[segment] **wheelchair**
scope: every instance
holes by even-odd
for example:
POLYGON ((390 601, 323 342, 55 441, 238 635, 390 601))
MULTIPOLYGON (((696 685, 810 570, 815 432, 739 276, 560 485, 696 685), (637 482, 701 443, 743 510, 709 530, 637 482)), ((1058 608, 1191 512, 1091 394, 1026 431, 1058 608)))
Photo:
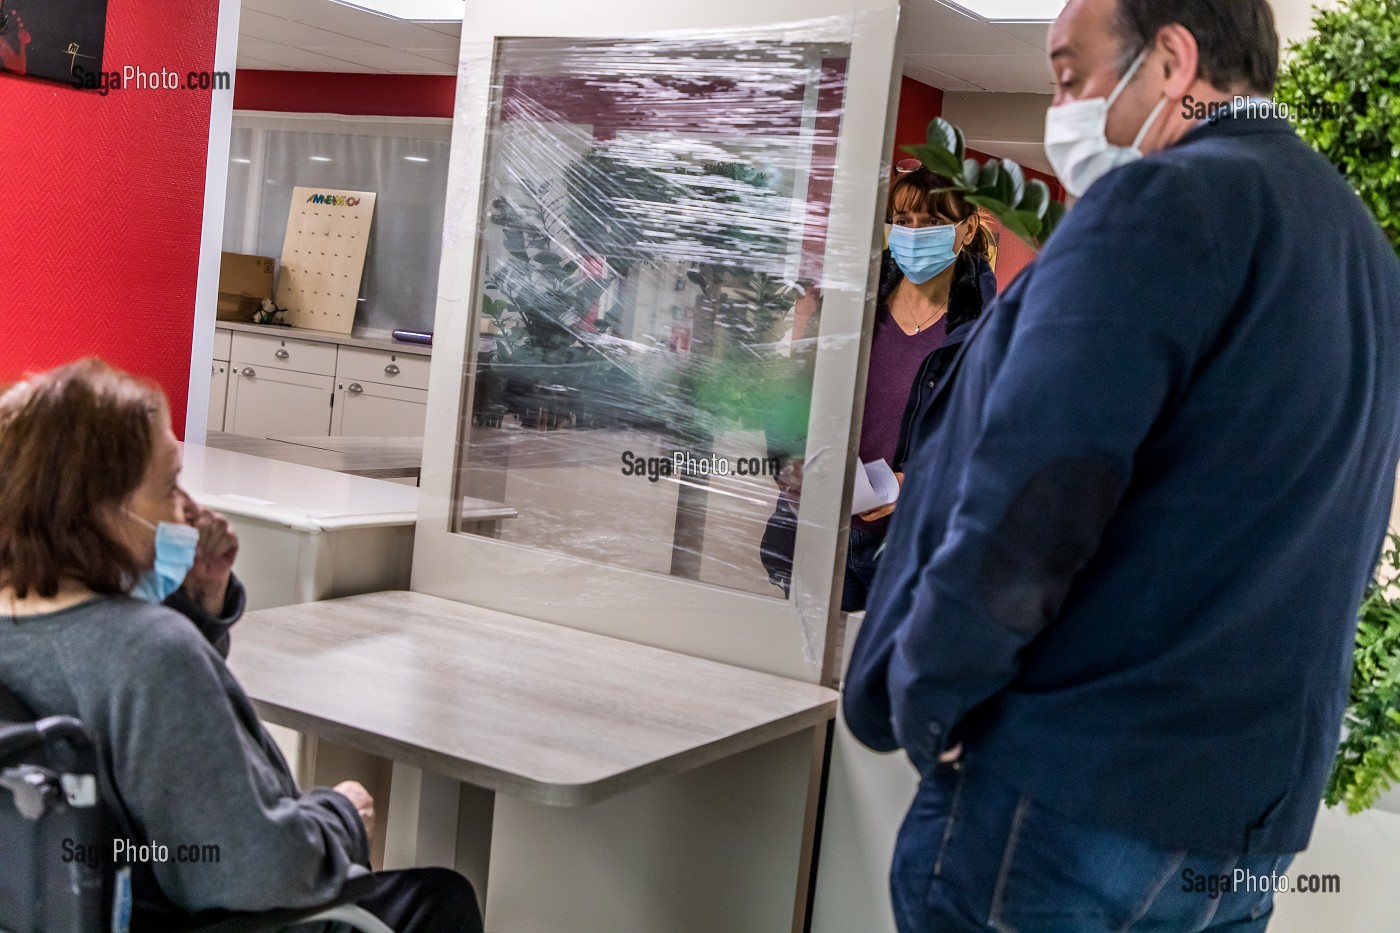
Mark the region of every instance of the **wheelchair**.
POLYGON ((36 717, 18 697, 0 683, 0 933, 271 933, 304 929, 306 925, 333 922, 360 933, 395 933, 378 919, 353 903, 373 889, 373 875, 357 866, 334 900, 316 907, 249 913, 209 910, 177 917, 132 915, 129 886, 122 884, 122 869, 106 857, 87 857, 87 853, 111 853, 117 817, 103 798, 97 749, 90 733, 79 720, 66 716, 36 717))

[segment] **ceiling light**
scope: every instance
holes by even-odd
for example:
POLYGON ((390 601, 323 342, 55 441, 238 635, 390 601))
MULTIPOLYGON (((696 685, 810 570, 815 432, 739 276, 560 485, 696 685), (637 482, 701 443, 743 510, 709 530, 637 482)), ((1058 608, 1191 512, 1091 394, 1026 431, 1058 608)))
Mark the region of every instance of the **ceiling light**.
POLYGON ((314 155, 309 158, 313 161, 324 162, 330 162, 333 160, 329 157, 319 156, 314 155))
POLYGON ((419 156, 405 156, 404 159, 413 162, 426 163, 432 161, 428 158, 419 156))
POLYGON ((1055 20, 1066 5, 1066 0, 951 0, 950 5, 958 7, 986 22, 1051 22, 1055 20))
POLYGON ((374 14, 400 20, 419 22, 462 22, 464 18, 465 0, 331 0, 333 2, 374 14))

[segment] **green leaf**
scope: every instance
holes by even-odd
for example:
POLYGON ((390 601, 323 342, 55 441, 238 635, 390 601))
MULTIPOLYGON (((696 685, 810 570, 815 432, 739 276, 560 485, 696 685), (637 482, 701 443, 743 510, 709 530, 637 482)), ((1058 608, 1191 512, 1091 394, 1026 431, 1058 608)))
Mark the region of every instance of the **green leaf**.
POLYGON ((961 162, 962 156, 957 147, 958 132, 948 120, 938 117, 930 122, 926 132, 926 144, 953 152, 961 162))
POLYGON ((996 160, 991 160, 981 167, 976 188, 978 194, 1002 200, 1000 186, 1000 163, 996 160))
POLYGON ((993 196, 984 195, 979 193, 967 195, 968 202, 986 209, 999 219, 1004 215, 1011 213, 1012 209, 1004 202, 993 196))
POLYGON ((1043 181, 1039 179, 1028 179, 1026 185, 1025 195, 1018 207, 1033 213, 1039 218, 1043 219, 1047 212, 1051 199, 1049 186, 1043 181))
POLYGON ((966 150, 965 137, 963 131, 958 127, 954 126, 953 129, 955 136, 955 144, 952 149, 955 156, 960 160, 964 160, 966 156, 966 150))
POLYGON ((1041 241, 1042 245, 1048 240, 1069 210, 1063 201, 1051 201, 1048 206, 1042 222, 1041 241))
POLYGON ((932 144, 901 147, 905 152, 921 161, 924 167, 937 174, 948 178, 956 184, 960 181, 963 165, 962 161, 949 149, 932 144))
POLYGON ((970 158, 965 158, 963 164, 963 170, 962 177, 965 182, 965 190, 975 190, 977 186, 977 181, 980 175, 981 165, 976 159, 970 158))
POLYGON ((1023 170, 1017 162, 1003 158, 1001 168, 1002 179, 1001 183, 1003 199, 1006 203, 1015 207, 1019 207, 1024 197, 1026 184, 1023 170))

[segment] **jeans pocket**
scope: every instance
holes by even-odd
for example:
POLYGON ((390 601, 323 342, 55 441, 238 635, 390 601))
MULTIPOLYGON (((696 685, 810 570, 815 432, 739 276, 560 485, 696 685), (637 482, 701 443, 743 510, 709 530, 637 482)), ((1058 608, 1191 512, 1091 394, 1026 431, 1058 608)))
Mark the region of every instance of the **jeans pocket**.
POLYGON ((1060 817, 1023 795, 1017 803, 993 890, 988 925, 1000 933, 1088 933, 1092 931, 1127 931, 1145 917, 1187 857, 1185 850, 1171 850, 1060 817))
POLYGON ((956 831, 964 775, 963 768, 953 765, 940 765, 922 778, 918 790, 899 832, 891 872, 891 885, 893 904, 901 933, 922 930, 929 890, 942 869, 944 857, 956 831))
MULTIPOLYGON (((1266 885, 1259 895, 1258 899, 1251 909, 1249 915, 1249 921, 1256 921, 1270 914, 1274 905, 1274 891, 1271 885, 1266 885)), ((1293 861, 1294 855, 1284 855, 1276 858, 1269 867, 1269 876, 1273 878, 1283 874, 1293 861)))

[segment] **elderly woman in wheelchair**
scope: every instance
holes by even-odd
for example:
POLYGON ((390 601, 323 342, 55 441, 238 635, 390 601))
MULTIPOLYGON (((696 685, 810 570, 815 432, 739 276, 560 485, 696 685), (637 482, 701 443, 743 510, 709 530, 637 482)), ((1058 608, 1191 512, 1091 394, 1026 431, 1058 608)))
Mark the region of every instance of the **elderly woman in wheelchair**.
POLYGON ((467 879, 442 868, 367 874, 374 801, 356 782, 301 791, 226 663, 231 628, 242 612, 245 591, 231 572, 239 542, 227 519, 196 504, 178 485, 182 457, 164 397, 156 388, 91 359, 33 377, 0 395, 0 862, 28 867, 0 878, 0 932, 91 933, 101 930, 280 929, 302 924, 404 933, 480 933, 483 921, 467 879), (74 839, 78 831, 97 832, 97 838, 74 839))

